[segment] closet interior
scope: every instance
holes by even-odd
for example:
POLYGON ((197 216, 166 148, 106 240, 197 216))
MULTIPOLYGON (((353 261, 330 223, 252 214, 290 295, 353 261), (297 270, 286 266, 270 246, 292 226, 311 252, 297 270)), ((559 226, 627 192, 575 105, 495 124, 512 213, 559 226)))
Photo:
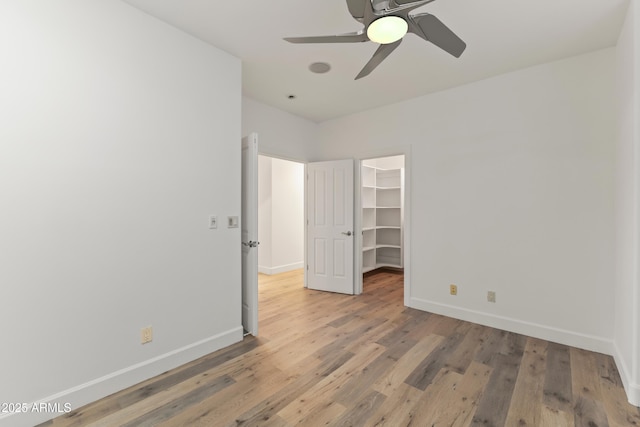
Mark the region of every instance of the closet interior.
POLYGON ((361 166, 362 234, 362 268, 363 274, 379 268, 386 268, 403 269, 404 182, 404 155, 386 157, 363 160, 361 166))

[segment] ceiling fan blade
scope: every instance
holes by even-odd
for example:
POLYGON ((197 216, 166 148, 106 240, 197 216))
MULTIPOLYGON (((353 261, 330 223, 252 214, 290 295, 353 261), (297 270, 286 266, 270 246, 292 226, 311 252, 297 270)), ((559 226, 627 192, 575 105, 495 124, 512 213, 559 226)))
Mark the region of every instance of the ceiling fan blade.
POLYGON ((443 23, 433 15, 429 14, 421 14, 410 16, 409 31, 434 44, 455 57, 460 57, 466 48, 466 43, 461 39, 443 23))
POLYGON ((366 34, 362 31, 337 35, 323 36, 297 37, 289 37, 283 39, 291 43, 346 43, 365 42, 369 40, 366 34))
POLYGON ((367 0, 346 0, 349 11, 356 20, 364 18, 364 13, 366 2, 367 0))
MULTIPOLYGON (((418 3, 421 1, 419 0, 391 0, 393 1, 397 4, 399 5, 403 5, 411 3, 418 3)), ((425 4, 433 1, 435 0, 430 0, 425 2, 423 3, 425 4)))
POLYGON ((372 57, 356 77, 355 80, 357 80, 368 75, 388 56, 399 46, 403 39, 399 39, 399 40, 393 43, 387 44, 381 44, 376 51, 372 57))
POLYGON ((423 6, 436 0, 389 0, 388 9, 400 9, 403 11, 410 11, 423 6))

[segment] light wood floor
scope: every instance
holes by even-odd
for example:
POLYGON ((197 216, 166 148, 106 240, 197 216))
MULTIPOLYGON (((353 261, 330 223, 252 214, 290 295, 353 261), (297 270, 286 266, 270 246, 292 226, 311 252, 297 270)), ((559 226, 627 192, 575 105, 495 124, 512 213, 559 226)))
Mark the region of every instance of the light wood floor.
POLYGON ((44 424, 48 426, 325 426, 558 426, 640 426, 640 410, 628 404, 615 366, 611 357, 456 320, 403 307, 402 275, 384 271, 366 277, 363 296, 347 296, 302 289, 302 270, 275 276, 261 276, 260 295, 260 337, 253 337, 44 424))

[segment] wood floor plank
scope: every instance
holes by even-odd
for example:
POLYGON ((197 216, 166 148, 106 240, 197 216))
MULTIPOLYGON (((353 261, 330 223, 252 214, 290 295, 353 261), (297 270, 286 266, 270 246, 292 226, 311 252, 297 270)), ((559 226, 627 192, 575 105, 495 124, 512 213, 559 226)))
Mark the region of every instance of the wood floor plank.
POLYGON ((580 394, 577 398, 574 411, 575 427, 609 427, 608 418, 602 403, 584 395, 580 394))
MULTIPOLYGON (((261 420, 259 424, 255 424, 256 426, 265 427, 291 427, 291 425, 287 422, 277 415, 271 417, 263 420, 261 420)), ((240 424, 232 423, 227 427, 232 427, 240 424)))
POLYGON ((354 377, 342 386, 339 391, 334 394, 333 399, 346 405, 358 399, 369 390, 372 385, 382 376, 392 368, 402 356, 416 344, 415 341, 406 339, 401 341, 394 346, 388 349, 365 367, 359 375, 354 377))
POLYGON ((559 410, 543 405, 541 408, 541 426, 566 427, 575 427, 573 411, 569 413, 564 411, 559 410))
POLYGON ((450 425, 458 427, 466 426, 470 425, 482 395, 485 391, 493 370, 491 367, 473 361, 469 366, 458 386, 455 395, 448 406, 449 410, 454 416, 449 418, 455 421, 450 425))
POLYGON ((510 355, 500 354, 494 359, 494 364, 492 374, 486 387, 490 392, 484 393, 479 402, 471 424, 473 426, 480 426, 495 427, 504 426, 511 402, 513 392, 517 378, 522 356, 516 353, 510 355))
POLYGON ((482 340, 476 353, 474 360, 484 365, 493 366, 493 361, 500 352, 503 346, 503 343, 506 339, 508 332, 492 328, 487 337, 482 340))
POLYGON ((629 426, 636 427, 640 426, 640 408, 634 407, 628 402, 621 383, 619 374, 612 357, 607 355, 594 353, 594 357, 596 360, 598 376, 600 381, 603 403, 607 413, 610 425, 617 427, 629 426))
POLYGON ((300 396, 296 400, 279 411, 278 415, 291 424, 314 425, 305 423, 318 422, 319 417, 324 419, 325 415, 318 415, 326 412, 326 416, 333 415, 340 415, 346 410, 346 406, 335 404, 334 395, 345 383, 361 374, 363 369, 385 351, 384 347, 377 344, 370 344, 366 349, 355 355, 343 365, 300 396))
MULTIPOLYGON (((233 426, 254 427, 266 425, 268 421, 274 418, 282 419, 277 413, 332 373, 337 369, 341 367, 350 359, 354 356, 352 353, 343 353, 336 359, 331 359, 323 361, 314 369, 310 369, 305 373, 273 394, 238 417, 228 426, 233 426)), ((308 365, 309 362, 305 361, 300 362, 308 365)))
POLYGON ((372 387, 374 389, 388 396, 392 396, 409 375, 416 369, 417 365, 429 355, 442 341, 443 337, 436 335, 428 335, 405 353, 392 368, 385 374, 380 377, 372 387))
POLYGON ((314 356, 323 359, 342 351, 351 351, 351 348, 355 346, 355 344, 370 341, 365 337, 385 322, 385 319, 381 318, 375 318, 368 321, 350 322, 351 326, 349 327, 358 326, 354 329, 345 329, 337 339, 315 352, 314 356))
POLYGON ((403 382, 397 385, 384 401, 377 409, 370 418, 370 425, 376 427, 394 427, 407 425, 415 415, 415 408, 418 402, 423 395, 422 391, 403 382))
MULTIPOLYGON (((435 407, 428 411, 428 417, 423 419, 426 425, 454 427, 468 426, 472 421, 481 394, 488 382, 492 371, 491 367, 473 362, 462 377, 458 378, 454 385, 451 387, 441 389, 437 396, 437 401, 447 401, 446 405, 436 403, 435 407)), ((417 411, 417 418, 422 415, 417 411)))
POLYGON ((596 361, 593 353, 588 351, 570 347, 569 351, 572 373, 571 377, 572 381, 572 392, 573 396, 581 396, 598 401, 602 401, 602 392, 600 379, 597 375, 593 375, 594 372, 598 372, 596 361))
POLYGON ((380 344, 386 347, 389 347, 402 340, 406 337, 416 328, 425 322, 421 319, 407 315, 401 317, 397 325, 393 325, 385 335, 376 341, 380 344))
POLYGON ((414 370, 406 379, 406 383, 415 387, 421 390, 425 390, 432 382, 441 369, 447 365, 450 356, 463 339, 462 335, 456 333, 448 336, 442 341, 440 345, 427 356, 414 370))
POLYGON ((387 397, 375 391, 372 391, 361 398, 357 400, 353 406, 349 408, 336 420, 331 422, 331 425, 337 427, 354 427, 367 426, 369 423, 369 419, 372 415, 374 410, 382 404, 387 397))
POLYGON ((551 408, 557 409, 568 413, 573 410, 573 402, 572 383, 571 379, 572 373, 569 352, 569 347, 554 343, 548 344, 547 364, 544 391, 544 403, 551 408))
POLYGON ((413 427, 436 426, 449 426, 452 424, 442 418, 445 416, 443 412, 447 411, 447 405, 442 405, 442 402, 448 401, 447 399, 454 394, 459 382, 462 380, 462 375, 447 368, 442 368, 437 374, 433 382, 430 383, 414 407, 411 418, 406 425, 413 427))
POLYGON ((227 376, 223 376, 216 382, 199 387, 188 392, 180 396, 167 404, 157 407, 146 413, 124 424, 123 427, 152 427, 163 421, 167 420, 184 411, 193 405, 200 402, 206 398, 213 395, 224 388, 230 385, 235 381, 227 376))
POLYGON ((156 425, 162 427, 204 426, 211 427, 372 426, 404 427, 521 426, 549 427, 586 426, 640 427, 640 409, 628 404, 613 357, 598 354, 409 308, 403 306, 403 276, 397 272, 379 271, 367 275, 364 280, 364 294, 356 296, 327 293, 306 289, 302 285, 304 273, 300 270, 272 276, 260 275, 259 296, 261 334, 211 354, 45 423, 42 427, 156 425))
POLYGON ((542 415, 541 410, 543 399, 545 371, 546 369, 547 343, 546 341, 530 338, 527 342, 515 385, 510 407, 506 420, 506 425, 535 427, 543 425, 541 419, 542 415))
POLYGON ((288 384, 293 379, 286 374, 276 369, 268 363, 263 362, 252 368, 251 374, 245 376, 230 386, 191 406, 186 410, 161 423, 155 424, 159 427, 208 426, 224 426, 228 420, 235 418, 235 414, 243 413, 263 400, 272 393, 274 388, 288 384))
POLYGON ((176 402, 195 390, 202 394, 200 390, 214 394, 220 390, 227 388, 235 383, 233 379, 226 375, 215 377, 207 378, 203 375, 201 380, 196 377, 192 378, 187 382, 176 385, 152 396, 146 399, 137 402, 109 415, 87 425, 94 427, 99 427, 122 426, 127 424, 144 414, 150 413, 159 408, 165 409, 167 405, 176 404, 176 402), (210 384, 203 383, 210 380, 210 384), (206 388, 208 385, 212 387, 206 388))
POLYGON ((465 373, 480 345, 488 334, 488 328, 480 325, 473 325, 469 324, 470 327, 467 332, 464 332, 462 341, 456 347, 452 352, 445 364, 445 366, 461 374, 465 373))

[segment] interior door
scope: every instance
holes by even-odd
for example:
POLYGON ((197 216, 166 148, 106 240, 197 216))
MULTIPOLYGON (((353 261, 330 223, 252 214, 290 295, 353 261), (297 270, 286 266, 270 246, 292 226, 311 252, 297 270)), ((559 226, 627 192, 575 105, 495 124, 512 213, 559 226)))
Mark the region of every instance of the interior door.
POLYGON ((256 133, 242 139, 242 199, 241 218, 242 254, 242 325, 247 332, 255 336, 258 334, 258 214, 258 138, 256 133))
POLYGON ((354 294, 353 256, 354 244, 354 216, 353 159, 313 163, 307 165, 308 178, 307 183, 307 260, 308 264, 307 279, 307 286, 312 289, 349 294, 354 294))

